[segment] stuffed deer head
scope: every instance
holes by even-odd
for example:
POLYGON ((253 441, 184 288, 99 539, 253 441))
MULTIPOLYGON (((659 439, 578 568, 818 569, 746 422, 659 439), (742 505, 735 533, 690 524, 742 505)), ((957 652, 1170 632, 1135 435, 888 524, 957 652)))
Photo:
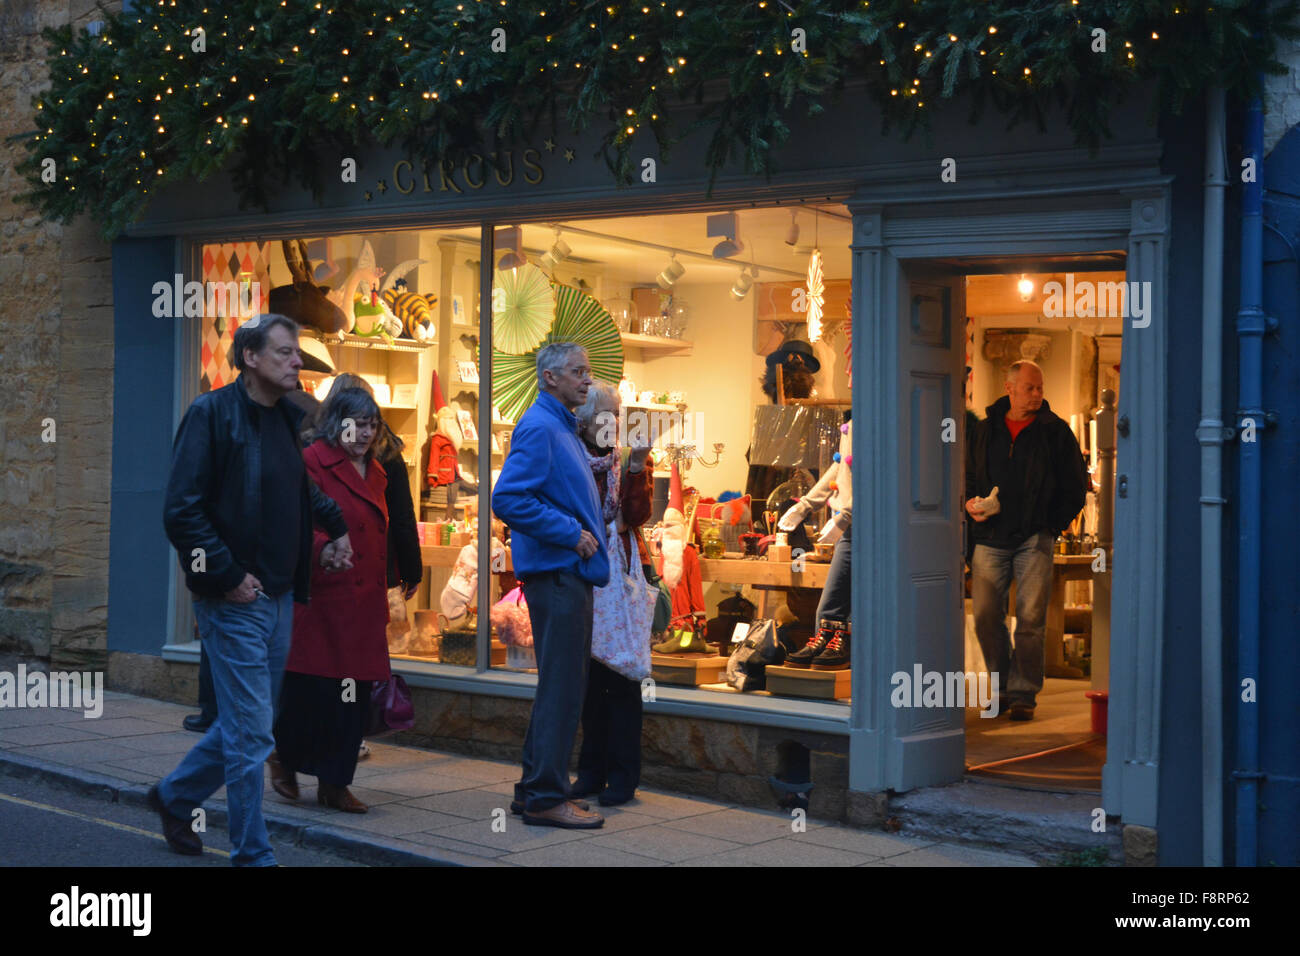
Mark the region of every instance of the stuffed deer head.
POLYGON ((298 240, 296 245, 285 239, 282 243, 285 260, 292 277, 292 284, 273 288, 269 295, 269 307, 272 312, 283 314, 303 325, 309 326, 329 335, 343 331, 347 328, 347 319, 342 310, 327 298, 327 290, 317 285, 313 278, 305 240, 298 240))

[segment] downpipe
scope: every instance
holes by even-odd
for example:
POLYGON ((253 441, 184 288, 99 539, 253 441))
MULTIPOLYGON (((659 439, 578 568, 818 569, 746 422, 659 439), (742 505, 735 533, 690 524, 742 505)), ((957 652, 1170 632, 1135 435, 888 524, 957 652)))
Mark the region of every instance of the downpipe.
MULTIPOLYGON (((1238 550, 1238 679, 1234 694, 1237 727, 1235 785, 1235 861, 1237 866, 1254 867, 1257 859, 1259 764, 1259 704, 1242 700, 1242 681, 1249 679, 1258 687, 1260 677, 1262 459, 1259 439, 1239 442, 1240 484, 1238 550)), ((1252 99, 1246 116, 1245 155, 1256 159, 1255 181, 1242 184, 1241 291, 1236 323, 1239 385, 1238 425, 1244 428, 1250 421, 1261 436, 1266 426, 1262 382, 1263 338, 1272 323, 1263 310, 1262 292, 1263 276, 1263 112, 1261 98, 1252 99)))
POLYGON ((1222 494, 1223 446, 1231 432, 1222 422, 1222 352, 1224 332, 1222 310, 1222 281, 1224 258, 1224 210, 1226 189, 1225 94, 1218 87, 1207 92, 1203 236, 1202 307, 1201 417, 1196 434, 1200 445, 1201 621, 1200 701, 1202 750, 1201 783, 1202 827, 1202 859, 1205 866, 1223 866, 1224 787, 1222 670, 1223 662, 1223 510, 1226 502, 1222 494))

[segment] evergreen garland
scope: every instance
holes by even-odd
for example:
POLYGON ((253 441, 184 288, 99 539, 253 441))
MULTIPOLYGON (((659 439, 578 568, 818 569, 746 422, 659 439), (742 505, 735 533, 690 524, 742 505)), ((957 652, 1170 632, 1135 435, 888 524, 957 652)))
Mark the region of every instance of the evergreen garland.
POLYGON ((1042 120, 1053 102, 1062 107, 1078 142, 1094 149, 1108 136, 1109 110, 1138 84, 1159 84, 1159 107, 1177 112, 1187 99, 1216 84, 1244 97, 1258 93, 1257 72, 1284 73, 1274 57, 1275 39, 1300 35, 1293 23, 1300 0, 1268 4, 1239 0, 751 0, 538 3, 533 0, 370 1, 354 6, 331 0, 159 0, 129 14, 107 14, 99 36, 67 27, 45 30, 51 87, 33 101, 35 123, 20 170, 33 189, 22 197, 46 218, 65 222, 88 211, 111 238, 142 214, 151 193, 169 181, 200 181, 228 167, 244 204, 265 208, 277 183, 298 181, 319 196, 326 177, 338 175, 337 159, 371 142, 401 145, 412 158, 453 159, 545 129, 602 127, 602 154, 618 182, 631 182, 651 135, 666 159, 672 144, 698 125, 712 131, 705 158, 713 173, 738 157, 751 173, 771 173, 770 151, 790 135, 784 119, 793 109, 816 113, 845 82, 864 83, 890 127, 910 135, 936 98, 969 95, 972 122, 990 106, 1011 123, 1042 120), (680 122, 682 106, 703 105, 691 123, 680 122), (1106 30, 1106 52, 1096 52, 1095 28, 1106 30))

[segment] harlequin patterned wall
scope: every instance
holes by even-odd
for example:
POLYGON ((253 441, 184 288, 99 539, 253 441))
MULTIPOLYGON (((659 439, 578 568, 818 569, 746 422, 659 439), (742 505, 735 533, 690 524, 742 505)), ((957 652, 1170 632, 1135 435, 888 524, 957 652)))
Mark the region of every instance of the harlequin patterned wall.
POLYGON ((264 311, 272 284, 270 272, 270 243, 248 243, 205 244, 202 259, 202 282, 219 284, 214 296, 217 314, 205 314, 202 320, 200 367, 200 392, 206 392, 229 384, 237 374, 228 354, 233 336, 240 323, 238 304, 233 302, 227 309, 224 299, 224 283, 249 281, 257 284, 250 315, 264 311))

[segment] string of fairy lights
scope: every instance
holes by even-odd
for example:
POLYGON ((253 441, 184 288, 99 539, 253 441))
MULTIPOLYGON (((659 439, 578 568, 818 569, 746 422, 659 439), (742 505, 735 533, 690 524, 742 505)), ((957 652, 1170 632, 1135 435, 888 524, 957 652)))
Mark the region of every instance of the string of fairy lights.
MULTIPOLYGON (((26 197, 49 218, 67 219, 89 209, 115 232, 143 208, 143 198, 165 181, 207 176, 229 159, 251 172, 256 161, 307 170, 318 145, 362 138, 440 144, 462 142, 478 125, 508 136, 523 121, 558 104, 575 126, 604 121, 624 179, 641 133, 648 128, 662 147, 672 142, 672 98, 721 88, 723 100, 713 106, 725 149, 710 151, 715 169, 741 147, 750 166, 763 166, 766 151, 783 136, 782 112, 821 98, 840 78, 865 77, 887 120, 916 125, 929 99, 987 83, 1024 105, 1088 68, 1096 90, 1115 95, 1141 78, 1145 62, 1166 69, 1205 39, 1207 19, 1221 16, 1209 2, 1195 5, 1196 17, 1184 17, 1184 4, 1132 14, 1126 32, 1114 32, 1108 54, 1081 59, 1092 34, 1077 0, 1036 4, 1037 34, 1025 34, 1023 11, 1011 0, 955 7, 944 0, 753 0, 688 6, 681 0, 639 0, 600 7, 576 2, 546 5, 532 0, 474 0, 426 5, 374 0, 358 11, 325 2, 159 0, 129 14, 111 15, 96 36, 67 27, 47 32, 51 88, 34 104, 36 123, 22 170, 34 190, 26 197), (1068 45, 1043 39, 1051 30, 1071 32, 1068 45), (251 141, 265 152, 261 160, 243 155, 251 141), (52 158, 58 171, 52 182, 41 163, 52 158)), ((1235 28, 1214 55, 1268 59, 1272 48, 1267 37, 1243 39, 1235 28)), ((1096 116, 1080 118, 1082 134, 1096 126, 1096 116)), ((1274 36, 1288 35, 1283 24, 1272 26, 1274 36)), ((1254 14, 1268 27, 1269 11, 1254 14)))

